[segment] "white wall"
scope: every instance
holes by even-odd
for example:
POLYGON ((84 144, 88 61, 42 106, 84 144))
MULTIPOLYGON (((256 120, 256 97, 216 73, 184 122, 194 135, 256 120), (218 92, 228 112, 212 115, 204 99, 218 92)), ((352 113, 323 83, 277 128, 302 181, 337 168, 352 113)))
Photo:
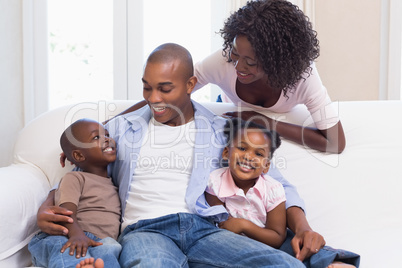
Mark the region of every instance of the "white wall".
POLYGON ((332 100, 377 100, 380 95, 380 74, 381 48, 381 0, 324 0, 315 0, 314 25, 318 33, 318 38, 320 42, 321 54, 317 61, 317 67, 324 84, 327 88, 332 100))
POLYGON ((0 167, 6 166, 12 162, 12 153, 13 147, 17 133, 23 127, 23 103, 22 60, 22 0, 0 0, 0 91, 0 131, 1 135, 0 144, 0 167))

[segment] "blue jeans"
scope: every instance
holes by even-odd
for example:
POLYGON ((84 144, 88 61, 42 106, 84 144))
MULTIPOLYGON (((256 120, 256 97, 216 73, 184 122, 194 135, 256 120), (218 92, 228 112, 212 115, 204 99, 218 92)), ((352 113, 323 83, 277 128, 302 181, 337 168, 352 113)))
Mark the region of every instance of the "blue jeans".
MULTIPOLYGON (((360 256, 352 252, 347 251, 339 249, 334 249, 328 246, 324 246, 319 252, 313 255, 309 258, 304 260, 303 263, 307 268, 321 268, 326 267, 335 261, 340 261, 345 263, 352 264, 357 267, 359 267, 360 260, 360 256)), ((292 231, 288 230, 286 240, 279 249, 291 255, 294 256, 294 253, 290 243, 295 234, 292 231)))
POLYGON ((180 213, 149 220, 143 220, 125 228, 118 240, 122 247, 120 262, 121 267, 161 267, 165 268, 176 267, 243 267, 247 268, 256 267, 305 267, 300 261, 283 252, 256 241, 229 231, 217 228, 214 224, 206 219, 193 214, 180 213))
POLYGON ((121 249, 121 245, 115 240, 109 237, 101 239, 88 232, 84 232, 87 236, 95 241, 99 241, 103 243, 103 245, 95 247, 89 247, 86 256, 77 259, 74 253, 74 256, 69 255, 69 248, 63 254, 60 251, 62 247, 68 240, 67 236, 54 236, 41 232, 29 242, 28 248, 32 256, 32 261, 35 266, 54 268, 69 267, 75 267, 80 261, 91 257, 104 259, 105 267, 119 267, 118 259, 121 249))

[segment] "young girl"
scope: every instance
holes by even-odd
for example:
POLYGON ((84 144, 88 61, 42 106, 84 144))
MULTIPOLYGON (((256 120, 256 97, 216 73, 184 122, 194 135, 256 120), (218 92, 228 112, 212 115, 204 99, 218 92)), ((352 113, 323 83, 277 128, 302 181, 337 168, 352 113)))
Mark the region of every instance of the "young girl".
POLYGON ((286 221, 285 194, 283 186, 277 181, 269 176, 264 174, 268 172, 272 155, 280 144, 280 137, 273 131, 269 131, 254 123, 235 118, 227 121, 224 133, 229 141, 222 154, 223 159, 228 161, 228 167, 216 170, 211 173, 207 189, 205 194, 208 202, 211 206, 218 205, 224 205, 231 216, 227 221, 220 223, 220 227, 236 233, 242 234, 276 248, 280 247, 286 238, 286 221))

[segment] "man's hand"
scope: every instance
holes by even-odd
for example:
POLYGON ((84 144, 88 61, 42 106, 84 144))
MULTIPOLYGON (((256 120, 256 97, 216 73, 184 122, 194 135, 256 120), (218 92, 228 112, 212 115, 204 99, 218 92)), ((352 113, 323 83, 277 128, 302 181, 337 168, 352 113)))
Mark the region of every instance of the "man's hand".
POLYGON ((69 230, 65 227, 56 223, 72 223, 73 219, 69 216, 72 215, 72 211, 66 209, 61 207, 55 206, 48 206, 44 203, 38 210, 37 219, 37 224, 40 229, 44 232, 51 235, 67 235, 69 230))
MULTIPOLYGON (((67 159, 66 155, 65 155, 63 151, 60 155, 59 161, 61 166, 64 168, 65 166, 65 162, 67 159)), ((71 165, 75 165, 70 161, 69 161, 71 165)))
POLYGON ((295 254, 295 257, 301 261, 302 261, 307 258, 318 252, 321 248, 325 246, 326 243, 322 235, 311 230, 307 230, 294 235, 294 237, 291 241, 291 245, 295 254))

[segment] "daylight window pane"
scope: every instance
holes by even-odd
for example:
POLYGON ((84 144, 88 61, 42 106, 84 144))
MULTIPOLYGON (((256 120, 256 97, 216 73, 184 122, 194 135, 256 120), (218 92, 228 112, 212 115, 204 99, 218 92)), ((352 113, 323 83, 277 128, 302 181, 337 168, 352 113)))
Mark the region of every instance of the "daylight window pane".
MULTIPOLYGON (((187 48, 192 55, 194 62, 201 60, 211 53, 211 36, 215 34, 211 26, 211 1, 199 0, 173 0, 169 1, 163 0, 148 0, 144 2, 144 58, 146 58, 153 49, 162 43, 171 42, 177 43, 187 48)), ((191 96, 198 101, 210 101, 210 94, 209 85, 191 96)))
POLYGON ((49 107, 53 108, 71 103, 89 101, 93 101, 109 99, 113 99, 113 0, 59 0, 57 1, 48 1, 48 22, 49 44, 49 107))

